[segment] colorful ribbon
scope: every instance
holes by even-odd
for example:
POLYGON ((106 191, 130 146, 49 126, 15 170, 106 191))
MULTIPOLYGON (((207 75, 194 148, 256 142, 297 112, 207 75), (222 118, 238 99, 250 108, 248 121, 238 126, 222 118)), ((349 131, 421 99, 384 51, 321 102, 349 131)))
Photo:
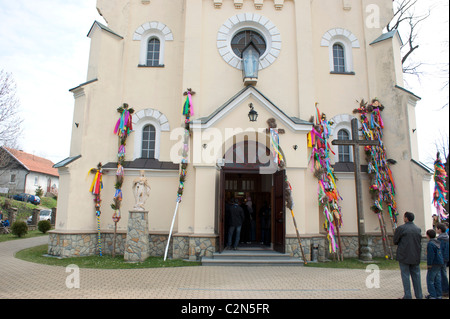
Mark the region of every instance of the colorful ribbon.
POLYGON ((184 185, 187 173, 188 160, 189 150, 190 128, 190 118, 194 113, 192 99, 192 93, 190 89, 188 89, 186 95, 187 95, 186 99, 183 105, 182 113, 185 117, 185 131, 183 145, 182 154, 182 158, 180 166, 179 177, 179 182, 177 194, 177 202, 179 203, 181 202, 184 189, 184 185))
POLYGON ((311 130, 308 134, 308 145, 312 148, 309 161, 311 166, 311 169, 318 180, 318 199, 319 203, 323 208, 323 213, 326 219, 323 225, 324 230, 327 232, 327 236, 329 243, 329 251, 335 253, 339 248, 339 229, 342 225, 342 216, 339 202, 342 198, 339 193, 336 184, 336 179, 334 170, 331 164, 330 153, 333 154, 328 140, 330 136, 331 128, 331 123, 326 118, 325 114, 321 114, 316 103, 316 111, 317 117, 315 121, 316 125, 311 130))
POLYGON ((445 170, 445 167, 440 158, 440 154, 438 151, 434 165, 434 172, 433 177, 435 184, 433 194, 433 198, 432 202, 435 208, 440 219, 448 219, 448 212, 446 212, 444 208, 448 201, 446 197, 448 192, 446 189, 446 182, 447 174, 445 170))
POLYGON ((116 110, 121 115, 116 123, 114 130, 114 134, 118 136, 119 141, 118 154, 117 152, 118 161, 116 175, 115 192, 111 206, 114 211, 112 218, 113 222, 118 223, 121 218, 121 211, 120 211, 123 195, 121 188, 124 180, 124 170, 123 165, 125 160, 126 150, 125 146, 126 146, 127 137, 133 132, 132 121, 132 114, 134 113, 134 109, 130 108, 128 104, 124 103, 124 104, 116 110))
POLYGON ((96 213, 97 223, 97 230, 98 234, 97 237, 98 241, 97 245, 98 247, 99 255, 102 256, 101 238, 100 225, 100 217, 101 213, 100 209, 101 205, 101 196, 100 198, 102 187, 103 189, 102 176, 102 165, 100 162, 97 166, 97 169, 92 168, 89 172, 91 173, 95 170, 95 175, 92 183, 89 189, 89 190, 94 196, 95 209, 96 213))
POLYGON ((395 197, 395 185, 392 172, 387 161, 385 148, 382 141, 384 124, 381 115, 381 110, 384 108, 378 100, 374 99, 368 107, 362 100, 360 108, 354 111, 354 113, 359 113, 363 135, 366 140, 376 140, 381 144, 377 146, 366 146, 365 149, 368 166, 368 172, 372 178, 370 189, 372 195, 374 199, 374 203, 371 208, 376 213, 380 213, 383 209, 383 202, 388 208, 392 224, 394 229, 396 228, 398 215, 395 197))
POLYGON ((273 128, 270 128, 270 132, 272 151, 274 159, 274 163, 279 164, 283 162, 283 156, 279 149, 279 137, 278 130, 273 128))

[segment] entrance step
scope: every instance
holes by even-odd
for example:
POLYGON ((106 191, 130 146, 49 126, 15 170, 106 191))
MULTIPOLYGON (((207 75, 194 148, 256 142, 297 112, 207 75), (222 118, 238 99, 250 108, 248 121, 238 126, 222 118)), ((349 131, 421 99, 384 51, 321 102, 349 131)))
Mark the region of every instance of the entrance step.
POLYGON ((304 261, 299 258, 291 257, 290 255, 277 252, 272 250, 252 249, 239 249, 237 250, 225 250, 221 253, 215 252, 212 257, 202 257, 202 265, 207 266, 279 266, 302 266, 304 261))

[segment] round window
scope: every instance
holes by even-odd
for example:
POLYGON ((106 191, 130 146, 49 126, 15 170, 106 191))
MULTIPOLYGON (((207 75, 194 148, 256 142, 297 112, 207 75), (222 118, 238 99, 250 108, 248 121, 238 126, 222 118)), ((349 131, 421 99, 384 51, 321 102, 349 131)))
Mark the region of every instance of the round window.
POLYGON ((245 30, 237 33, 232 39, 231 43, 231 47, 234 53, 241 58, 242 52, 247 45, 251 42, 256 46, 259 51, 260 55, 263 55, 266 50, 266 43, 263 37, 258 33, 252 30, 245 30))
POLYGON ((256 13, 246 12, 231 17, 219 28, 217 36, 217 44, 218 52, 226 63, 237 69, 242 70, 242 52, 250 42, 256 46, 260 54, 259 70, 263 69, 275 62, 279 55, 281 50, 281 34, 277 27, 267 18, 256 13))

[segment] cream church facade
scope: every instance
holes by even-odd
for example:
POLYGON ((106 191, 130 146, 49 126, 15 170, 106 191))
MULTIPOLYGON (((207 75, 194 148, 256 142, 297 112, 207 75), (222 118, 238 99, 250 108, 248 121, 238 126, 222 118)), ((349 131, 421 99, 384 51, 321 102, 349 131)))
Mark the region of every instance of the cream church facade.
MULTIPOLYGON (((114 229, 112 202, 115 192, 118 140, 113 131, 119 116, 117 108, 125 103, 135 111, 132 115, 133 130, 127 138, 124 169, 122 217, 117 224, 116 252, 124 254, 129 212, 134 205, 132 182, 143 171, 152 190, 144 208, 148 211, 149 246, 152 255, 163 256, 177 202, 184 121, 182 110, 187 89, 193 90, 189 145, 189 157, 183 194, 174 223, 169 257, 194 259, 222 251, 226 245, 227 226, 226 205, 231 198, 251 199, 255 213, 253 227, 240 233, 243 241, 300 257, 296 230, 289 210, 279 200, 283 195, 283 175, 288 176, 292 189, 295 218, 305 251, 309 255, 311 243, 318 245, 322 256, 329 256, 327 236, 323 229, 324 217, 318 202, 318 182, 311 169, 308 135, 314 125, 315 105, 333 122, 329 141, 351 134, 350 123, 361 99, 370 100, 376 97, 385 107, 382 113, 384 124, 383 141, 389 158, 395 160, 391 168, 396 187, 396 198, 401 224, 404 211, 414 211, 417 225, 424 231, 431 223, 430 172, 419 163, 416 126, 415 107, 420 98, 404 89, 400 53, 401 39, 397 33, 383 33, 383 28, 392 16, 392 0, 97 0, 97 9, 108 24, 95 22, 89 32, 91 48, 86 81, 71 90, 75 100, 70 157, 54 166, 59 168, 60 188, 55 229, 50 233, 49 254, 64 256, 97 254, 99 230, 103 253, 111 254, 114 229), (258 160, 251 161, 247 151, 254 148, 264 154, 270 146, 265 130, 271 117, 283 131, 278 142, 286 164, 282 176, 279 169, 264 168, 258 160), (93 195, 89 191, 93 176, 87 173, 99 163, 103 165, 103 188, 101 192, 101 215, 98 223, 93 195), (260 211, 265 202, 270 206, 270 220, 264 234, 260 211), (243 69, 255 62, 256 51, 257 74, 243 75, 243 69), (249 120, 250 106, 259 114, 255 122, 249 120)), ((351 152, 332 146, 335 154, 332 158, 341 200, 343 224, 339 231, 345 256, 357 256, 357 221, 355 187, 351 152)), ((373 255, 382 255, 378 217, 370 210, 369 177, 362 172, 364 229, 373 239, 373 255)))

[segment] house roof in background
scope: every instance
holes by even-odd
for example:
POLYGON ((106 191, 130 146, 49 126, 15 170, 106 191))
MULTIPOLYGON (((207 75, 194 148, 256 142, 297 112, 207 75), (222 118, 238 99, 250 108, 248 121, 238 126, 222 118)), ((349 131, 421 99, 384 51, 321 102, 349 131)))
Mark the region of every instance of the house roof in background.
POLYGON ((57 168, 53 168, 54 163, 47 159, 31 154, 18 150, 13 149, 6 147, 1 147, 4 149, 11 155, 23 166, 28 170, 34 172, 41 173, 54 176, 59 176, 57 168))

